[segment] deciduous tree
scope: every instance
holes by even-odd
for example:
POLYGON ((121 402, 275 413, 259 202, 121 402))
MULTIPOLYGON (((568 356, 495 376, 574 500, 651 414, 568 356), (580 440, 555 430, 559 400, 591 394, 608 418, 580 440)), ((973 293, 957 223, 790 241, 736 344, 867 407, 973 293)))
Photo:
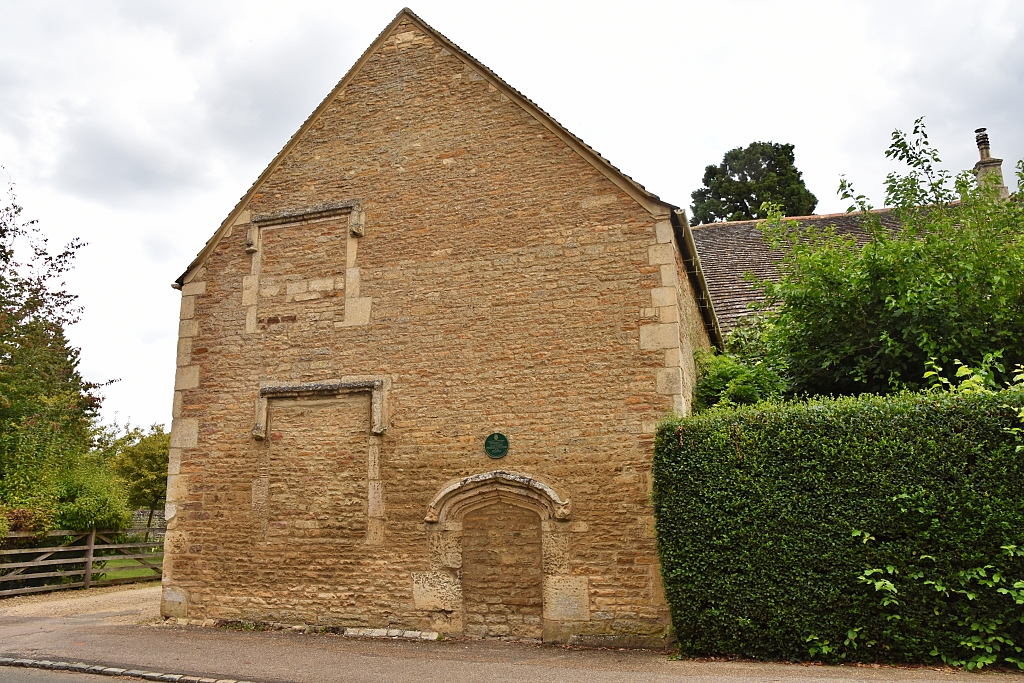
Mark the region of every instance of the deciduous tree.
POLYGON ((725 153, 722 163, 718 166, 708 165, 703 178, 704 187, 692 192, 691 225, 721 221, 749 220, 768 217, 762 206, 766 203, 777 205, 785 216, 798 216, 812 214, 817 204, 817 199, 806 187, 800 171, 795 167, 794 145, 768 142, 755 142, 744 148, 736 148, 725 153))

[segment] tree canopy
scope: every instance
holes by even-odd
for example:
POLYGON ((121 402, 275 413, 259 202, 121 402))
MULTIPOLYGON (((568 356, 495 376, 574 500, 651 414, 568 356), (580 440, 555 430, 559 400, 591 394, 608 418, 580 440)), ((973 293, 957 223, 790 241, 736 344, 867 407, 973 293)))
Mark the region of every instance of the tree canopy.
POLYGON ((170 435, 166 433, 161 425, 153 425, 148 435, 137 429, 129 431, 127 442, 111 462, 115 474, 124 482, 128 496, 128 503, 133 508, 146 508, 150 510, 150 522, 152 518, 152 511, 163 503, 166 495, 170 435))
POLYGON ((817 199, 806 187, 801 173, 795 166, 794 145, 768 142, 754 142, 745 148, 735 148, 725 153, 722 163, 718 166, 710 165, 705 168, 702 187, 692 193, 691 225, 721 221, 749 220, 767 217, 767 212, 763 207, 767 202, 780 207, 784 216, 799 216, 812 214, 817 205, 817 199))
POLYGON ((38 530, 59 527, 86 528, 94 525, 112 527, 126 523, 129 514, 125 492, 109 471, 104 452, 95 448, 99 402, 98 386, 85 380, 78 371, 79 351, 68 342, 64 328, 78 319, 75 297, 65 289, 64 279, 82 242, 76 240, 53 254, 34 221, 26 221, 11 186, 6 204, 0 207, 0 511, 17 529, 38 530))
MULTIPOLYGON (((856 195, 848 180, 841 183, 842 196, 855 202, 850 211, 859 211, 867 239, 860 246, 853 237, 827 229, 804 228, 784 219, 779 207, 765 207, 771 215, 762 228, 780 257, 778 281, 760 283, 766 295, 765 307, 740 353, 765 359, 787 379, 789 393, 797 395, 879 393, 924 388, 943 379, 952 380, 964 365, 980 369, 994 386, 1008 384, 1016 366, 1024 364, 1024 202, 1020 191, 1003 201, 994 186, 981 186, 969 171, 954 176, 938 167, 939 155, 929 142, 923 121, 917 120, 911 135, 895 130, 887 156, 910 166, 906 173, 891 173, 886 179, 886 203, 895 213, 901 226, 897 231, 885 228, 865 197, 856 195)), ((1024 187, 1024 161, 1017 166, 1020 187, 1024 187)))

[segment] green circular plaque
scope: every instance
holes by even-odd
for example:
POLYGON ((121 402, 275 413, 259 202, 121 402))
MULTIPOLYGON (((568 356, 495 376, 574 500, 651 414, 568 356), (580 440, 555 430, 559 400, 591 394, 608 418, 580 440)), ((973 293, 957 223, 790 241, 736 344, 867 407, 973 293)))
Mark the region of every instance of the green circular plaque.
POLYGON ((506 455, 509 445, 509 441, 507 437, 500 433, 492 433, 485 439, 484 446, 485 453, 491 458, 498 459, 506 455))

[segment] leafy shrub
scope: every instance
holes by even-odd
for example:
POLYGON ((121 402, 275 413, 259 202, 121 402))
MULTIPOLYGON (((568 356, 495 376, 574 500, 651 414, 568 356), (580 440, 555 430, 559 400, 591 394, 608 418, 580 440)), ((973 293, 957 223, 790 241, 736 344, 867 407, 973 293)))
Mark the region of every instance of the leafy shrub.
POLYGON ((779 376, 764 363, 746 363, 731 355, 712 353, 698 353, 698 381, 694 390, 694 411, 701 411, 717 405, 748 405, 781 396, 784 386, 779 376))
POLYGON ((1015 365, 1024 363, 1024 164, 1018 164, 1018 192, 1008 200, 1001 199, 991 185, 979 184, 969 171, 954 177, 936 166, 940 161, 919 118, 910 137, 896 130, 887 156, 907 163, 908 173, 888 175, 886 201, 902 225, 897 231, 885 227, 863 196, 856 196, 848 181, 841 182, 842 197, 854 200, 859 209, 866 241, 861 245, 850 235, 784 220, 779 206, 769 210, 761 229, 778 255, 779 280, 760 282, 764 292, 761 329, 766 332, 762 344, 783 373, 792 395, 883 393, 927 387, 922 378, 930 360, 953 372, 955 358, 975 366, 998 353, 1003 361, 993 367, 998 382, 1005 382, 1015 365))
POLYGON ((972 666, 1023 660, 1024 622, 1024 455, 1018 451, 1024 390, 989 393, 927 393, 850 397, 712 411, 665 421, 657 432, 654 462, 654 502, 665 592, 683 653, 736 654, 760 658, 912 662, 944 661, 972 666))

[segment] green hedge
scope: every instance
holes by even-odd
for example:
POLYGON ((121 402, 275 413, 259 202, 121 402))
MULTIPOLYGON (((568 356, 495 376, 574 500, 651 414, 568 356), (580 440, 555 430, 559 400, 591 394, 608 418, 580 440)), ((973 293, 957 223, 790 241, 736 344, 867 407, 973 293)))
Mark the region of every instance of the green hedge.
POLYGON ((712 411, 663 423, 658 429, 654 461, 654 502, 665 592, 683 653, 706 655, 735 654, 759 658, 913 662, 942 661, 972 667, 1024 658, 1018 651, 1024 637, 1024 527, 1024 452, 1017 452, 1017 411, 1024 403, 1024 391, 972 395, 925 394, 829 399, 712 411))

